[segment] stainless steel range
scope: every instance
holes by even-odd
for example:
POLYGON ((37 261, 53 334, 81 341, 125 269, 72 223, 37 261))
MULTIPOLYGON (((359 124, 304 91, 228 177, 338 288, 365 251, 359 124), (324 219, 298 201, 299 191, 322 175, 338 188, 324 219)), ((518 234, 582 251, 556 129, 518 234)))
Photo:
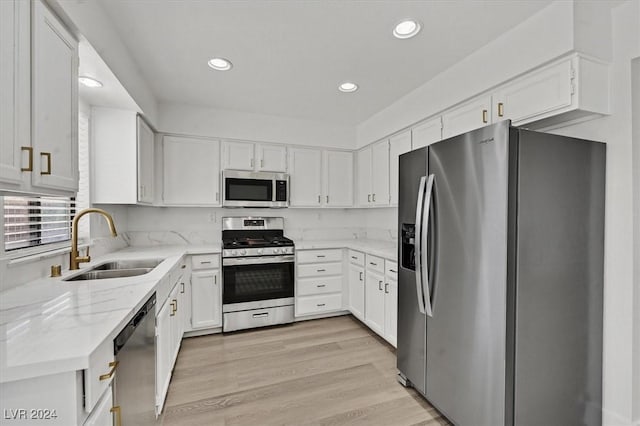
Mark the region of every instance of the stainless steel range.
POLYGON ((283 235, 284 219, 280 217, 224 217, 222 221, 223 261, 223 332, 281 324, 294 322, 294 242, 283 235))

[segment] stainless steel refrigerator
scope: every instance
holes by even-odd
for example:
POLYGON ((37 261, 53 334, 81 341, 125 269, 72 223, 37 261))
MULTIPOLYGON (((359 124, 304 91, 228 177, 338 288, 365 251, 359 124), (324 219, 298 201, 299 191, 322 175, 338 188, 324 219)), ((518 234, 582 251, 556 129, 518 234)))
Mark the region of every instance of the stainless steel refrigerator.
POLYGON ((397 365, 401 382, 416 389, 448 419, 458 426, 539 425, 601 425, 605 158, 605 144, 513 128, 507 120, 401 155, 399 171, 399 263, 397 365))

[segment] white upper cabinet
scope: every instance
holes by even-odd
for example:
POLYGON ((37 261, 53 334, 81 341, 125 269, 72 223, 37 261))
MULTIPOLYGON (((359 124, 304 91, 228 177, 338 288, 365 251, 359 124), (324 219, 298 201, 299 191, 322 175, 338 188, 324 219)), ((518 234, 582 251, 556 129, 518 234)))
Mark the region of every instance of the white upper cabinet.
POLYGON ((372 146, 372 157, 371 176, 372 188, 371 190, 372 196, 371 200, 374 205, 389 205, 389 142, 385 140, 377 143, 372 146))
POLYGON ((491 96, 481 96, 463 104, 447 112, 442 116, 443 124, 443 139, 458 135, 484 126, 491 123, 491 115, 492 107, 491 96))
POLYGON ((33 4, 32 75, 32 142, 34 161, 32 184, 37 187, 76 192, 78 187, 78 43, 74 37, 42 2, 36 0, 33 4))
POLYGON ((427 146, 435 142, 442 140, 442 117, 439 116, 429 120, 418 125, 412 129, 412 149, 416 149, 427 146))
POLYGON ((254 154, 255 150, 255 144, 251 142, 228 141, 224 141, 222 145, 222 169, 229 169, 253 171, 255 166, 254 154))
POLYGON ((287 156, 286 147, 282 145, 256 144, 256 170, 260 171, 277 172, 287 172, 287 156))
POLYGON ((74 196, 78 187, 78 41, 42 1, 5 0, 0 3, 0 188, 56 195, 74 196))
POLYGON ((323 186, 324 199, 322 200, 325 205, 331 207, 349 207, 353 205, 353 155, 351 152, 339 151, 325 151, 323 158, 324 169, 323 186))
POLYGON ((357 205, 362 206, 369 206, 371 202, 371 166, 372 150, 370 146, 357 151, 357 156, 357 205))
POLYGON ((239 141, 224 141, 222 145, 222 168, 227 169, 253 171, 287 172, 287 151, 284 145, 267 144, 239 141))
POLYGON ((221 205, 220 194, 220 142, 216 140, 171 136, 163 136, 163 202, 167 205, 200 206, 217 206, 221 205))
POLYGON ((608 90, 608 65, 575 55, 530 73, 500 87, 493 95, 495 120, 511 119, 515 126, 540 121, 541 126, 549 125, 594 114, 605 114, 609 113, 608 90))
POLYGON ((303 148, 289 148, 289 155, 290 191, 290 205, 301 207, 316 207, 321 206, 322 200, 322 151, 317 149, 303 148))
POLYGON ((411 131, 406 131, 389 139, 389 189, 390 205, 398 205, 399 164, 399 156, 412 150, 412 135, 411 131))
POLYGON ((91 121, 92 136, 91 140, 92 202, 99 204, 125 204, 152 203, 154 199, 154 174, 153 170, 155 153, 154 133, 146 123, 133 111, 100 107, 93 107, 91 121))
POLYGON ((154 143, 154 134, 152 129, 138 116, 136 121, 137 125, 137 165, 138 193, 137 198, 138 202, 143 203, 150 204, 154 202, 154 143))
POLYGON ((22 159, 22 151, 27 156, 31 148, 30 137, 30 17, 29 2, 17 0, 0 1, 0 182, 4 188, 15 189, 21 189, 23 178, 22 168, 28 168, 29 158, 22 159))

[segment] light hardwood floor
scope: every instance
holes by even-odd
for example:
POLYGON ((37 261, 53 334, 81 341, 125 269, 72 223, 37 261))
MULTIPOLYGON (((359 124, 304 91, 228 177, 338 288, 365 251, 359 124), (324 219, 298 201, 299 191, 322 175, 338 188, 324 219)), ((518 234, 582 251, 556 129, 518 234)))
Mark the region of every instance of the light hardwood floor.
POLYGON ((246 425, 334 425, 351 424, 374 425, 448 425, 444 418, 414 391, 403 387, 396 381, 396 358, 394 349, 350 315, 326 319, 301 322, 286 326, 255 330, 224 335, 215 335, 184 339, 173 375, 162 419, 163 426, 246 425))

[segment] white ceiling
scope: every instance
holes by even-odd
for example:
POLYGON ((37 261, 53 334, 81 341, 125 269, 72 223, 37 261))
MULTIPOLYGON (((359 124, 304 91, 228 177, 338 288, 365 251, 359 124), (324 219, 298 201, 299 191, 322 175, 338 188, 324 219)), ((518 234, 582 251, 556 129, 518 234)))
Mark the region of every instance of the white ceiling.
POLYGON ((100 0, 160 102, 172 102, 233 110, 309 119, 351 125, 358 124, 549 4, 550 0, 459 1, 320 0, 191 0, 171 1, 137 0, 100 0), (390 34, 396 23, 407 16, 422 21, 423 29, 416 38, 406 40, 397 40, 390 34), (234 63, 233 70, 226 72, 212 71, 206 61, 215 56, 226 57, 234 63), (357 93, 344 94, 337 91, 338 83, 345 80, 355 81, 361 86, 357 93))

